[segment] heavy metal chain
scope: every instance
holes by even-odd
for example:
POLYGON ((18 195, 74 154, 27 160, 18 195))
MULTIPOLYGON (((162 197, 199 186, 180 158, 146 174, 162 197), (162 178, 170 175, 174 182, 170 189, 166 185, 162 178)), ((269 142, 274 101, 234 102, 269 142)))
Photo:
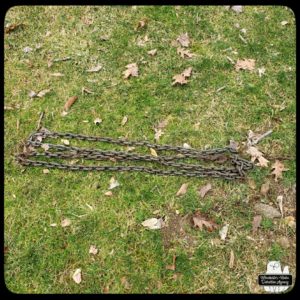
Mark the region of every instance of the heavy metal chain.
POLYGON ((253 163, 240 157, 235 149, 229 147, 204 150, 198 150, 176 146, 153 144, 146 141, 129 141, 122 139, 114 139, 106 137, 98 137, 79 134, 52 132, 43 128, 31 134, 24 145, 22 152, 16 155, 16 159, 21 165, 63 169, 67 170, 94 171, 132 171, 145 172, 150 174, 176 176, 203 177, 209 177, 224 178, 229 180, 236 179, 242 179, 245 175, 245 171, 252 169, 253 163), (159 156, 145 155, 123 151, 116 151, 95 149, 91 149, 66 145, 60 145, 44 142, 48 138, 60 138, 109 143, 125 146, 142 146, 154 149, 159 152, 162 151, 174 151, 177 155, 157 155, 159 156), (106 160, 110 161, 114 165, 79 165, 71 162, 67 164, 48 160, 55 159, 77 159, 81 159, 101 161, 106 160), (120 161, 137 161, 152 162, 165 168, 155 168, 136 165, 125 166, 115 164, 120 161), (204 166, 196 164, 178 162, 184 159, 191 159, 215 162, 219 166, 204 166), (227 162, 231 166, 220 166, 220 164, 227 162), (46 160, 40 160, 40 158, 46 158, 46 160), (167 167, 173 167, 168 170, 167 167))

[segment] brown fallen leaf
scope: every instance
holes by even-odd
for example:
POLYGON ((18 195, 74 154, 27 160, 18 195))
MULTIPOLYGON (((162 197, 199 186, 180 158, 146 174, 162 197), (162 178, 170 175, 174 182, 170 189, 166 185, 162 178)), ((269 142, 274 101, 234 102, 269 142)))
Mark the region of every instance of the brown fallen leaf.
POLYGON ((104 195, 110 197, 114 194, 110 191, 107 192, 105 192, 104 195))
POLYGON ((180 196, 185 194, 187 191, 188 183, 186 183, 182 184, 182 185, 178 191, 177 190, 176 196, 180 196))
POLYGON ((260 191, 262 195, 266 197, 269 191, 270 187, 270 182, 268 181, 263 184, 262 185, 260 191))
POLYGON ((160 121, 156 127, 156 128, 160 129, 164 129, 168 124, 169 120, 167 117, 165 120, 160 121))
POLYGON ((259 162, 255 165, 263 167, 268 167, 269 160, 268 160, 262 156, 259 156, 257 159, 259 162))
POLYGON ((75 283, 79 284, 80 283, 82 279, 81 278, 81 269, 79 268, 77 269, 76 269, 72 277, 75 283))
POLYGON ((48 151, 50 147, 49 146, 48 144, 42 144, 41 147, 42 148, 46 151, 48 151))
POLYGON ((45 95, 51 91, 51 89, 46 89, 39 91, 36 96, 40 98, 44 97, 45 95))
POLYGON ((156 151, 154 150, 156 149, 150 148, 150 151, 151 155, 157 157, 158 156, 156 151))
POLYGON ((130 77, 130 76, 135 77, 139 76, 138 75, 138 67, 136 63, 131 63, 133 64, 129 64, 125 67, 128 69, 123 72, 125 80, 126 79, 130 77))
POLYGON ((82 95, 86 94, 84 93, 90 94, 94 94, 94 92, 85 87, 82 87, 82 95))
POLYGON ((143 28, 147 26, 149 20, 147 19, 149 18, 144 18, 140 20, 135 28, 135 30, 137 30, 141 28, 143 28))
POLYGON ((43 169, 43 174, 46 174, 50 173, 49 169, 43 169))
POLYGON ((70 108, 78 98, 77 96, 72 96, 72 98, 71 96, 65 104, 64 107, 64 111, 68 111, 70 108))
POLYGON ((70 226, 71 222, 71 220, 67 218, 63 219, 61 222, 61 226, 64 227, 70 226))
POLYGON ((209 231, 213 231, 213 230, 218 228, 218 225, 213 221, 208 219, 203 215, 199 212, 196 212, 192 218, 195 229, 197 227, 201 230, 203 229, 203 225, 209 231))
POLYGON ((247 70, 251 71, 255 69, 255 60, 253 59, 245 59, 243 60, 238 60, 235 65, 235 70, 240 71, 238 70, 244 69, 242 70, 247 70))
POLYGON ((188 33, 183 33, 185 34, 182 34, 175 40, 179 42, 182 47, 188 47, 190 43, 190 39, 189 38, 188 33))
POLYGON ((12 24, 8 26, 5 27, 5 34, 8 34, 20 27, 24 26, 24 24, 22 23, 18 23, 20 24, 12 24))
POLYGON ((209 191, 213 188, 212 187, 210 183, 208 183, 208 184, 204 186, 200 189, 198 191, 199 196, 202 198, 204 198, 204 197, 208 192, 209 191))
POLYGON ((277 159, 273 165, 272 164, 272 169, 274 169, 271 174, 275 176, 275 181, 277 182, 279 178, 282 178, 282 172, 290 170, 287 168, 285 168, 283 163, 278 160, 277 159))
POLYGON ((145 44, 149 41, 148 35, 143 36, 145 37, 139 37, 137 40, 137 45, 142 47, 146 45, 145 44))
POLYGON ((186 69, 182 72, 182 74, 185 78, 186 77, 190 77, 192 72, 192 67, 190 67, 186 69))
POLYGON ((255 234, 257 232, 258 228, 260 225, 262 220, 262 216, 261 215, 257 215, 255 216, 254 217, 252 223, 252 233, 255 234))
POLYGON ((173 81, 172 85, 178 84, 177 83, 181 85, 185 84, 189 83, 188 82, 185 77, 184 75, 180 74, 173 76, 174 83, 173 81))
POLYGON ((246 152, 247 153, 251 155, 251 162, 255 162, 253 161, 258 160, 257 166, 265 167, 269 167, 268 166, 269 161, 263 157, 263 153, 259 151, 256 147, 252 146, 249 146, 246 152))
POLYGON ((171 265, 167 265, 166 268, 166 270, 170 270, 175 271, 176 269, 176 264, 175 263, 176 259, 176 255, 173 255, 173 260, 171 265))
POLYGON ((157 52, 157 49, 154 49, 147 52, 147 53, 152 56, 155 56, 157 52))
POLYGON ((121 283, 124 287, 126 289, 130 289, 130 284, 128 282, 126 277, 124 275, 121 279, 121 283))
POLYGON ((98 253, 98 249, 95 247, 97 246, 91 245, 89 250, 89 254, 97 255, 96 254, 98 253))
POLYGON ((160 136, 161 136, 165 133, 160 129, 158 129, 154 128, 155 133, 154 137, 155 141, 159 141, 160 136))
POLYGON ((123 126, 127 123, 128 119, 128 117, 126 116, 124 116, 121 122, 122 127, 123 126))
POLYGON ((184 49, 179 47, 178 49, 177 47, 177 55, 178 53, 181 57, 182 58, 191 58, 195 55, 189 51, 190 50, 184 49))
POLYGON ((234 266, 234 262, 235 258, 233 250, 230 251, 229 267, 231 270, 234 266))

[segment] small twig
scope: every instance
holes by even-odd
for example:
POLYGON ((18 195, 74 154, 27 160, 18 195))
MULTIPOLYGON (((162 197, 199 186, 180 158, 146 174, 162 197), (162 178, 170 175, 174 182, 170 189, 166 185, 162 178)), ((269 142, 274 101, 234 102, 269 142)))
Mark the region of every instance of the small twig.
POLYGON ((272 130, 268 130, 268 131, 255 138, 251 139, 248 143, 249 146, 252 146, 258 144, 261 140, 269 135, 273 132, 272 130))
POLYGON ((44 116, 44 111, 42 111, 39 118, 36 130, 39 130, 41 127, 41 123, 44 116))
POLYGON ((295 160, 295 157, 287 156, 277 156, 267 155, 267 154, 263 156, 269 160, 295 160))

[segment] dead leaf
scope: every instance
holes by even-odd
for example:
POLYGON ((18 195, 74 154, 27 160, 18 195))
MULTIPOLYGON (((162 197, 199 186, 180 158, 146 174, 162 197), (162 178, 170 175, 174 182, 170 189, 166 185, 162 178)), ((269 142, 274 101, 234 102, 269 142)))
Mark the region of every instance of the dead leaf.
POLYGON ((32 52, 33 49, 30 47, 27 46, 23 48, 23 52, 25 53, 29 53, 32 52))
POLYGON ((229 143, 229 147, 235 150, 238 150, 239 148, 239 143, 235 141, 232 139, 230 139, 229 143))
POLYGON ((99 64, 95 66, 90 68, 91 69, 89 69, 86 71, 91 73, 100 71, 102 68, 103 67, 99 64))
POLYGON ((173 261, 171 265, 167 265, 166 268, 166 270, 170 270, 175 271, 176 269, 176 263, 175 265, 176 259, 176 255, 173 255, 173 261))
POLYGON ((257 158, 259 162, 255 165, 263 167, 268 167, 268 165, 269 161, 262 156, 260 156, 257 158))
POLYGON ((167 126, 169 121, 168 118, 158 123, 157 128, 159 129, 163 129, 167 126))
POLYGON ((76 269, 72 277, 75 282, 75 283, 79 284, 80 283, 82 279, 81 278, 81 269, 79 268, 77 269, 76 269))
POLYGON ((256 204, 255 203, 254 209, 260 214, 261 214, 267 218, 277 218, 281 217, 281 213, 278 210, 271 206, 266 204, 260 203, 256 204))
POLYGON ((177 190, 176 196, 180 196, 185 194, 187 192, 188 184, 189 183, 186 183, 182 184, 182 185, 178 191, 177 190))
POLYGON ((282 218, 283 216, 283 197, 284 196, 280 195, 277 197, 277 201, 281 214, 282 218))
POLYGON ((189 38, 188 33, 183 33, 185 34, 182 34, 175 40, 179 42, 182 47, 188 47, 190 43, 190 39, 189 38))
POLYGON ((135 30, 139 30, 138 29, 146 27, 148 23, 148 18, 142 18, 144 19, 140 20, 135 28, 135 30))
POLYGON ((63 77, 64 75, 64 74, 57 72, 59 73, 50 73, 50 76, 57 77, 63 77))
POLYGON ((242 69, 244 70, 248 70, 251 71, 255 69, 255 60, 253 59, 246 59, 242 60, 238 60, 235 65, 235 69, 238 71, 242 69))
POLYGON ((282 172, 290 170, 286 168, 285 168, 283 163, 278 160, 277 159, 273 165, 272 164, 272 169, 274 169, 271 174, 275 176, 275 181, 277 182, 279 178, 282 178, 282 172))
POLYGON ((290 22, 286 21, 281 21, 281 25, 284 26, 288 24, 290 22))
POLYGON ((157 49, 154 49, 147 52, 147 53, 152 56, 155 56, 157 52, 157 49))
POLYGON ((208 219, 200 213, 198 212, 196 212, 192 219, 193 221, 194 227, 198 227, 201 231, 203 229, 203 225, 209 231, 213 231, 213 230, 218 228, 217 224, 213 221, 208 219))
POLYGON ((177 47, 177 55, 178 53, 181 57, 182 58, 193 58, 191 57, 196 56, 187 49, 184 49, 179 47, 178 49, 177 47))
POLYGON ((204 198, 204 197, 207 193, 209 191, 213 188, 212 187, 210 183, 208 183, 199 190, 198 191, 199 196, 202 198, 204 198))
POLYGON ((158 156, 156 151, 154 150, 156 149, 150 148, 150 151, 151 155, 157 157, 158 156))
POLYGON ((64 227, 70 226, 71 222, 71 220, 67 218, 63 219, 61 222, 61 226, 64 227))
POLYGON ((78 98, 77 96, 72 96, 72 98, 71 96, 65 104, 64 107, 64 111, 68 111, 70 108, 78 98))
POLYGON ((251 162, 255 162, 253 161, 257 160, 260 162, 255 165, 263 167, 268 167, 268 163, 269 161, 263 157, 263 153, 259 151, 256 147, 252 146, 251 146, 247 149, 246 153, 250 154, 251 156, 251 162))
POLYGON ((123 126, 127 123, 128 119, 128 117, 126 116, 124 116, 121 122, 122 127, 123 126))
POLYGON ((292 229, 296 229, 296 225, 295 218, 292 216, 288 216, 286 217, 285 217, 283 221, 284 223, 285 224, 292 228, 292 229))
POLYGON ((231 6, 231 9, 237 13, 242 13, 243 11, 243 6, 237 5, 235 6, 231 6))
POLYGON ((42 90, 38 92, 36 96, 40 98, 44 97, 45 95, 51 91, 51 89, 44 89, 46 90, 42 90))
POLYGON ((49 145, 47 144, 42 144, 41 147, 42 148, 46 151, 50 150, 49 149, 49 145))
POLYGON ((230 251, 229 267, 231 270, 234 266, 234 262, 235 258, 233 250, 230 251))
POLYGON ((109 190, 113 189, 119 186, 120 186, 119 182, 113 177, 112 176, 109 182, 110 183, 109 190))
POLYGON ((94 121, 95 126, 96 125, 100 125, 98 124, 102 123, 102 119, 100 118, 96 118, 94 121))
POLYGON ((187 149, 191 149, 192 148, 188 143, 184 143, 183 146, 183 148, 187 149))
POLYGON ((70 144, 69 140, 65 139, 61 139, 61 142, 65 145, 70 145, 70 144))
POLYGON ((46 174, 50 173, 49 169, 43 169, 43 174, 46 174))
POLYGON ((56 227, 58 225, 55 223, 51 223, 50 226, 52 227, 56 227))
POLYGON ((260 225, 262 220, 262 216, 261 215, 257 215, 255 216, 254 217, 252 223, 252 233, 255 234, 257 232, 258 228, 260 225))
POLYGON ((262 195, 266 197, 269 191, 270 187, 270 182, 268 181, 263 184, 262 185, 260 191, 262 195))
POLYGON ((173 76, 174 83, 173 81, 172 85, 178 84, 176 83, 183 85, 183 84, 187 84, 188 82, 185 77, 181 74, 180 74, 173 76))
POLYGON ((227 236, 229 225, 230 224, 227 224, 225 225, 221 228, 219 232, 220 238, 221 240, 225 241, 227 236))
POLYGON ((155 133, 154 137, 155 141, 159 141, 159 138, 165 133, 160 129, 158 129, 154 128, 155 133))
POLYGON ((128 69, 123 72, 125 80, 126 79, 130 77, 130 76, 137 77, 138 75, 138 67, 136 63, 131 63, 133 64, 129 64, 125 67, 128 69))
POLYGON ((147 228, 152 230, 161 229, 163 226, 164 228, 164 223, 162 218, 156 219, 158 218, 151 218, 146 220, 141 223, 144 227, 148 227, 147 228))
POLYGON ((89 250, 89 254, 97 255, 96 254, 98 253, 98 249, 95 247, 97 246, 91 245, 89 250))
POLYGON ((37 97, 37 93, 33 91, 30 91, 28 95, 29 95, 30 99, 31 98, 37 97))
POLYGON ((94 92, 85 87, 82 87, 82 95, 84 95, 84 93, 90 94, 94 94, 94 92))
POLYGON ((190 67, 186 69, 182 72, 182 74, 185 78, 186 77, 190 77, 192 72, 192 67, 190 67))
POLYGON ((124 275, 121 279, 121 283, 124 287, 126 289, 130 289, 130 285, 127 280, 125 276, 124 275))
POLYGON ((146 45, 145 44, 149 41, 148 35, 145 35, 142 39, 140 36, 137 40, 137 45, 142 47, 146 45))
POLYGON ((263 66, 262 68, 258 68, 258 73, 259 77, 263 77, 261 76, 264 75, 266 70, 263 66))
POLYGON ((107 192, 103 194, 106 196, 110 196, 109 197, 113 195, 114 194, 110 191, 107 192))
POLYGON ((24 26, 24 24, 22 23, 18 23, 20 24, 12 24, 10 25, 5 27, 5 34, 8 34, 15 30, 19 27, 24 26))

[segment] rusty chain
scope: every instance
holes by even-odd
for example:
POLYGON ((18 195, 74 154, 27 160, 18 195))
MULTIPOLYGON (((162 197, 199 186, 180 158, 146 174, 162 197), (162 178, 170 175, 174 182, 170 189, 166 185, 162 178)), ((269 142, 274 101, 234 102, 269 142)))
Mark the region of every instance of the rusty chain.
POLYGON ((145 172, 150 174, 176 176, 203 177, 209 177, 224 178, 229 180, 236 179, 243 179, 246 171, 253 168, 252 162, 241 158, 236 150, 230 147, 210 149, 201 151, 194 149, 176 146, 153 144, 147 141, 130 141, 122 139, 114 139, 106 137, 98 137, 79 134, 52 132, 45 128, 43 128, 30 135, 25 144, 22 152, 16 155, 16 159, 21 165, 70 170, 91 171, 132 171, 145 172), (174 151, 178 155, 157 155, 159 156, 145 155, 123 151, 116 151, 95 149, 91 149, 66 145, 60 145, 44 142, 48 138, 60 138, 98 142, 102 142, 126 146, 142 146, 155 149, 157 151, 174 151), (80 159, 101 161, 108 160, 114 165, 80 165, 72 163, 67 164, 49 160, 54 159, 80 159), (136 165, 124 166, 126 165, 115 165, 119 161, 135 161, 152 162, 165 168, 155 168, 136 165), (204 166, 197 164, 178 162, 184 159, 202 160, 208 162, 215 162, 218 166, 204 166), (219 166, 225 162, 232 166, 219 166), (42 158, 46 158, 46 160, 38 160, 42 158), (172 169, 166 169, 166 167, 172 167, 172 169))

